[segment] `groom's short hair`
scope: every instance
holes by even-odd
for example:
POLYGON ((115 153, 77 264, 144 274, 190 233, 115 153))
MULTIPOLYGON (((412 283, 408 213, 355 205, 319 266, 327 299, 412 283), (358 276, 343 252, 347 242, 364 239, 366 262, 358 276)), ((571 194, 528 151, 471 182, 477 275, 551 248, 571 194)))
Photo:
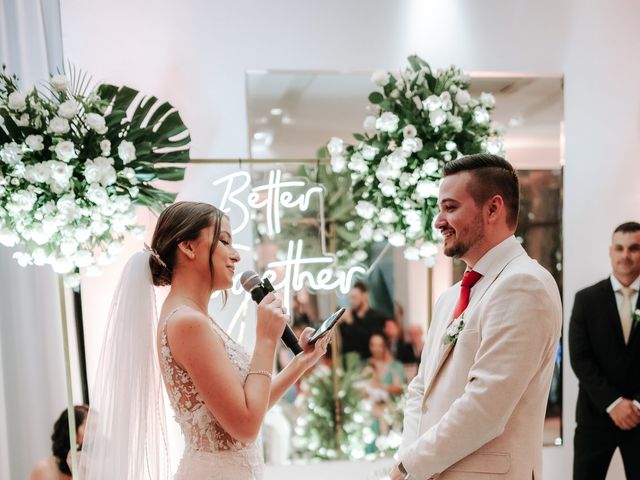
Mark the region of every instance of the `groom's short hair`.
POLYGON ((463 172, 470 172, 473 180, 469 185, 469 193, 477 205, 481 205, 492 196, 500 195, 505 202, 507 213, 506 220, 509 227, 515 228, 518 222, 519 206, 519 183, 517 175, 512 165, 500 156, 488 154, 473 154, 450 161, 445 164, 443 169, 444 177, 463 172))

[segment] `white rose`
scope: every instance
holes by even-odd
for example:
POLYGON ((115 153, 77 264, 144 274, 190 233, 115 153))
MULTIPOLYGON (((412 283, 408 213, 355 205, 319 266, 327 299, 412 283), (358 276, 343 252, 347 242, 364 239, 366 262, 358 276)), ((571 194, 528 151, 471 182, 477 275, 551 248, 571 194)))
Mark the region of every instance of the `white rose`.
POLYGON ((453 127, 456 132, 461 132, 463 128, 463 122, 461 117, 452 115, 449 119, 449 121, 453 127))
POLYGON ((483 146, 486 152, 490 154, 496 155, 500 155, 502 153, 503 147, 502 143, 500 140, 496 139, 489 139, 488 141, 484 142, 483 141, 483 146))
POLYGON ((388 241, 392 246, 399 247, 405 245, 406 241, 406 240, 403 234, 398 232, 392 232, 388 237, 388 241))
POLYGON ((416 261, 420 259, 419 250, 418 248, 411 246, 407 247, 404 251, 404 258, 407 260, 412 261, 416 261))
POLYGON ((60 117, 54 117, 49 124, 49 132, 56 134, 63 134, 69 132, 70 128, 68 120, 60 117))
POLYGON ((440 95, 441 105, 442 110, 447 111, 451 110, 453 106, 453 105, 450 93, 447 90, 440 95))
POLYGON ((372 239, 373 235, 373 229, 371 225, 367 223, 365 223, 362 227, 360 231, 360 237, 365 241, 369 241, 372 239))
POLYGON ((15 252, 12 257, 16 260, 21 267, 25 267, 31 265, 32 263, 32 258, 30 254, 25 252, 15 252))
POLYGON ((336 156, 341 155, 344 151, 344 143, 342 139, 333 136, 329 142, 328 141, 327 148, 328 151, 331 156, 336 156))
POLYGON ((43 141, 43 137, 40 135, 29 135, 25 140, 26 145, 33 151, 39 151, 44 149, 43 141))
POLYGON ((12 110, 20 112, 26 109, 26 96, 23 92, 15 91, 8 95, 8 108, 12 110))
POLYGON ((89 186, 86 193, 86 197, 91 201, 97 205, 103 205, 110 201, 107 193, 105 189, 98 184, 94 183, 89 186))
POLYGON ((399 98, 400 94, 400 92, 398 89, 394 89, 390 92, 389 96, 394 99, 395 99, 399 98))
POLYGON ((35 248, 32 253, 33 261, 35 265, 40 266, 45 265, 48 261, 48 257, 44 249, 40 248, 35 248))
POLYGON ((21 211, 25 211, 27 212, 31 210, 37 199, 37 195, 33 191, 25 190, 20 190, 11 194, 11 199, 17 212, 21 211))
POLYGON ((387 197, 394 197, 396 194, 396 187, 394 183, 390 181, 385 181, 380 184, 380 190, 383 195, 387 197))
POLYGON ((16 232, 2 227, 0 230, 0 244, 9 247, 13 247, 19 243, 20 239, 16 232))
POLYGON ((370 135, 374 135, 377 131, 376 126, 376 117, 371 115, 370 115, 365 118, 365 119, 363 123, 363 127, 366 133, 370 135))
POLYGON ((63 118, 70 119, 74 117, 78 111, 78 106, 74 100, 68 100, 62 103, 61 103, 58 109, 58 115, 63 118))
POLYGON ((35 163, 37 164, 27 166, 25 172, 25 177, 28 181, 33 182, 40 183, 44 183, 49 181, 51 174, 49 166, 45 163, 35 163))
POLYGON ((442 102, 439 96, 434 95, 430 95, 428 98, 423 101, 423 105, 425 109, 426 109, 430 112, 432 112, 441 108, 442 104, 442 102))
POLYGON ((456 103, 460 105, 465 105, 469 103, 471 99, 471 98, 470 94, 465 90, 461 89, 456 92, 455 99, 456 103))
POLYGON ((416 127, 410 124, 403 128, 403 135, 405 138, 412 138, 416 137, 417 133, 416 127))
POLYGON ((484 107, 489 108, 493 108, 495 105, 495 98, 492 94, 488 93, 482 92, 480 96, 480 102, 484 107))
POLYGON ((105 156, 109 156, 111 147, 111 144, 109 140, 102 140, 100 143, 100 147, 102 155, 105 156))
POLYGON ((92 232, 96 235, 100 235, 107 231, 109 227, 107 223, 101 220, 93 220, 93 221, 90 226, 92 232))
POLYGON ((61 188, 67 185, 73 173, 73 167, 65 163, 53 160, 47 161, 50 171, 51 178, 54 182, 58 183, 61 188))
POLYGON ((399 179, 399 185, 401 189, 405 189, 409 187, 411 184, 411 175, 407 173, 402 173, 399 179))
POLYGON ((409 154, 421 151, 423 147, 422 139, 415 137, 412 138, 405 138, 402 143, 402 150, 407 154, 409 154))
POLYGON ((103 134, 107 132, 107 129, 105 119, 103 116, 95 113, 88 113, 86 116, 86 120, 87 126, 91 129, 95 131, 99 134, 103 134))
POLYGON ((63 274, 68 273, 72 271, 74 267, 73 263, 71 259, 67 257, 63 257, 59 258, 54 258, 51 264, 53 269, 55 273, 63 274))
POLYGON ((365 160, 373 160, 379 152, 378 148, 365 144, 362 148, 361 153, 362 151, 362 155, 365 160))
POLYGON ((366 260, 368 256, 366 252, 362 250, 355 251, 353 257, 356 262, 362 262, 366 260))
POLYGON ((432 257, 433 256, 437 254, 437 247, 434 243, 426 242, 421 245, 420 250, 420 256, 424 258, 432 257))
POLYGON ((68 87, 68 81, 66 76, 61 74, 56 74, 58 75, 53 75, 50 82, 52 86, 56 91, 61 92, 65 91, 68 87))
POLYGON ((432 126, 432 127, 436 128, 440 126, 445 122, 447 118, 446 114, 443 110, 439 109, 430 112, 429 115, 430 122, 432 126))
POLYGON ((119 171, 119 175, 125 178, 133 185, 137 184, 138 180, 134 169, 129 167, 125 167, 120 173, 119 171))
POLYGON ((418 210, 408 210, 403 212, 405 219, 406 223, 411 226, 417 226, 421 227, 422 223, 422 213, 418 210))
POLYGON ((75 240, 71 239, 66 239, 61 242, 59 246, 60 252, 66 256, 70 256, 74 254, 77 250, 78 248, 78 244, 75 240))
POLYGON ((25 127, 29 125, 29 116, 27 113, 23 113, 19 118, 14 118, 16 125, 21 127, 25 127))
POLYGON ((432 182, 428 181, 421 181, 416 186, 416 191, 420 197, 424 198, 437 197, 439 189, 437 185, 432 182))
POLYGON ((457 148, 457 144, 453 141, 447 141, 445 145, 446 150, 451 151, 455 150, 457 148))
POLYGON ((437 159, 433 158, 429 158, 424 164, 423 167, 423 171, 428 175, 432 175, 437 172, 439 167, 437 159))
POLYGON ((474 121, 479 124, 482 125, 487 124, 490 120, 490 116, 488 112, 483 108, 482 107, 479 107, 475 108, 473 113, 474 121))
POLYGON ((382 131, 387 132, 393 132, 397 130, 399 121, 399 117, 394 114, 390 112, 384 112, 376 121, 376 128, 382 131))
POLYGON ((362 218, 369 220, 374 216, 375 210, 374 205, 369 202, 360 200, 357 204, 355 208, 358 215, 362 218))
POLYGON ((331 159, 330 163, 332 171, 336 173, 340 173, 343 172, 346 166, 346 161, 343 155, 336 155, 336 156, 332 156, 331 159))
MULTIPOLYGON (((400 170, 407 165, 407 161, 404 154, 403 149, 397 149, 387 157, 387 161, 390 167, 394 170, 400 170)), ((398 177, 394 174, 394 178, 398 177)))
POLYGON ((114 202, 117 210, 123 213, 128 211, 131 206, 131 201, 129 197, 124 195, 121 195, 117 196, 114 202))
POLYGON ((69 141, 63 141, 56 144, 55 151, 57 158, 64 162, 68 162, 72 159, 77 158, 77 154, 75 150, 73 142, 69 141))
POLYGON ((379 70, 372 73, 371 80, 375 85, 382 87, 386 86, 389 82, 390 80, 390 76, 388 72, 379 70))
POLYGON ((86 180, 89 184, 95 183, 99 182, 101 175, 100 169, 92 162, 88 161, 83 173, 86 180))
POLYGON ((392 210, 388 208, 382 208, 379 214, 379 218, 380 222, 385 223, 393 223, 397 221, 398 217, 396 213, 392 210))
POLYGON ((78 250, 75 254, 74 258, 74 262, 76 266, 80 268, 84 268, 90 266, 93 262, 93 257, 91 252, 87 250, 78 250))
POLYGON ((358 173, 366 173, 368 170, 368 166, 362 155, 356 151, 351 157, 348 167, 351 170, 358 173))
POLYGON ((123 140, 118 147, 118 155, 125 165, 130 162, 136 159, 136 152, 135 147, 133 143, 125 140, 123 140))
POLYGON ((9 143, 4 145, 0 152, 0 158, 6 163, 10 165, 15 165, 21 161, 23 154, 22 150, 20 146, 14 142, 9 143))

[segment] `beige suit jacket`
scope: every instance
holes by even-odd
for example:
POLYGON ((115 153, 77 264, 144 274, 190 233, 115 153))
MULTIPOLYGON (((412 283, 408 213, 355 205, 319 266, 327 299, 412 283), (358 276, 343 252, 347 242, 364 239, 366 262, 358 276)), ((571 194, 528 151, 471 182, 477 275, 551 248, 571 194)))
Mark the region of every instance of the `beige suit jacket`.
POLYGON ((561 330, 562 312, 558 288, 552 276, 526 254, 513 235, 486 253, 473 268, 484 276, 471 290, 470 302, 463 316, 465 326, 454 344, 445 345, 443 339, 456 304, 460 289, 459 283, 447 290, 437 301, 432 324, 428 333, 418 374, 409 385, 402 444, 398 456, 412 478, 448 480, 525 480, 542 478, 542 453, 544 418, 556 353, 561 330))

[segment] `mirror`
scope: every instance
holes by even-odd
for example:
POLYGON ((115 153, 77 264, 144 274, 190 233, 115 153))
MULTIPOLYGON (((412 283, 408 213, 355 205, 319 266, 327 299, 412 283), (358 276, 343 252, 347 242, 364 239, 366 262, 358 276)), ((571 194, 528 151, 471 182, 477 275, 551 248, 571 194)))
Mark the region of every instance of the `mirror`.
MULTIPOLYGON (((301 247, 305 257, 331 258, 340 252, 340 242, 348 241, 349 218, 343 217, 349 201, 341 185, 322 163, 316 161, 318 151, 333 136, 350 139, 353 132, 361 132, 364 117, 369 114, 367 96, 373 89, 369 73, 251 71, 246 74, 247 94, 247 117, 252 163, 250 169, 253 180, 264 183, 277 162, 284 180, 303 182, 306 191, 319 184, 324 186, 324 194, 313 197, 306 211, 282 216, 281 232, 270 232, 266 216, 258 211, 255 218, 257 265, 263 266, 287 255, 292 248, 291 239, 302 240, 301 247)), ((265 427, 266 460, 273 463, 338 458, 348 449, 350 458, 370 458, 392 454, 399 444, 402 425, 402 393, 385 395, 376 390, 366 363, 355 350, 347 356, 328 355, 316 371, 285 396, 265 427), (330 425, 337 418, 345 425, 348 435, 335 431, 330 425), (333 397, 337 391, 340 399, 337 403, 333 397)), ((563 93, 561 77, 509 74, 471 74, 471 90, 473 95, 488 91, 497 98, 492 120, 503 129, 506 156, 519 172, 521 183, 521 217, 517 234, 529 254, 549 270, 562 289, 562 239, 563 93)), ((404 339, 409 348, 419 348, 419 338, 427 324, 428 310, 424 290, 416 290, 414 280, 418 275, 427 278, 427 267, 404 259, 402 252, 385 244, 376 244, 362 261, 367 270, 352 272, 351 281, 366 276, 370 306, 380 313, 379 326, 404 339), (398 329, 393 324, 385 326, 387 319, 395 319, 398 329)), ((351 306, 346 284, 338 293, 304 287, 289 294, 294 326, 316 325, 340 306, 351 306)), ((545 424, 544 445, 562 445, 562 352, 559 346, 545 424)), ((429 286, 437 299, 437 284, 450 285, 461 277, 463 266, 439 256, 440 264, 433 271, 429 286)), ((395 363, 388 377, 404 386, 416 372, 415 360, 395 363)), ((310 276, 332 278, 329 263, 310 266, 310 276)), ((349 350, 347 329, 341 327, 341 350, 349 350)), ((288 353, 280 352, 280 366, 286 364, 288 353)), ((397 343, 392 349, 399 358, 397 343)))

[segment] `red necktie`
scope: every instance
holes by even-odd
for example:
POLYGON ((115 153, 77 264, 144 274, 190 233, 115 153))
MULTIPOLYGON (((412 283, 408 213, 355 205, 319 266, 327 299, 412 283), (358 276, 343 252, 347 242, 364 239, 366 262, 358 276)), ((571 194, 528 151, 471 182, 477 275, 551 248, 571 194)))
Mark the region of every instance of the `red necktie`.
POLYGON ((481 274, 472 270, 464 273, 461 283, 461 287, 459 296, 457 304, 454 313, 452 321, 458 318, 464 312, 468 305, 470 296, 470 291, 473 286, 482 278, 482 274, 481 274))

